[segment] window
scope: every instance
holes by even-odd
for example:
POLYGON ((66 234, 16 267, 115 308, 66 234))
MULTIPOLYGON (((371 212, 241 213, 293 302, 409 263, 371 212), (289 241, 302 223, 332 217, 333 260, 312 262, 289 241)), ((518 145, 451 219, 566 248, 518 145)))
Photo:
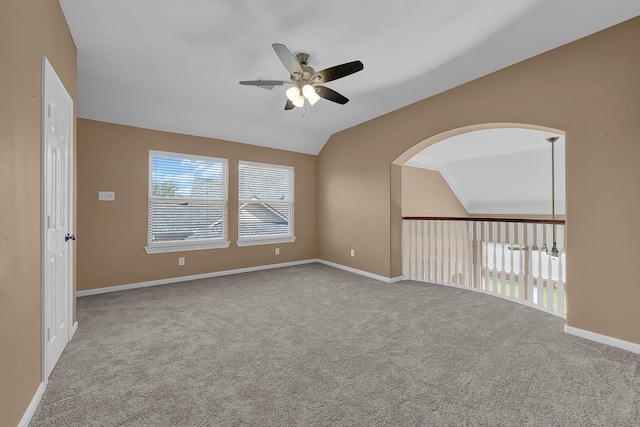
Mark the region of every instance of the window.
POLYGON ((239 233, 238 246, 243 246, 274 243, 283 243, 296 241, 293 232, 293 167, 266 164, 240 161, 239 166, 239 233))
POLYGON ((227 160, 191 155, 154 151, 150 151, 148 221, 148 244, 145 248, 147 253, 156 253, 228 247, 227 232, 227 160))

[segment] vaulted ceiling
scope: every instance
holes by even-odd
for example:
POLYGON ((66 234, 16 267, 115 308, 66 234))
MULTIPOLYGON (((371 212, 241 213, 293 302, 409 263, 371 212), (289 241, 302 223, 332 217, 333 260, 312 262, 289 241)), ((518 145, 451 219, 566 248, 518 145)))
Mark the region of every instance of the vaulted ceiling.
POLYGON ((517 128, 502 128, 481 130, 462 134, 446 139, 428 147, 411 158, 405 165, 438 171, 466 209, 471 214, 504 214, 509 215, 552 214, 554 209, 556 214, 565 214, 565 136, 545 131, 517 128), (552 144, 546 140, 550 137, 558 137, 553 145, 554 155, 552 160, 552 144), (556 203, 552 207, 552 198, 556 203))
POLYGON ((332 134, 598 31, 640 14, 639 0, 444 0, 388 2, 365 0, 314 2, 302 0, 134 0, 60 0, 78 50, 78 117, 141 127, 223 139, 317 155, 332 134), (290 77, 271 47, 271 43, 284 43, 293 53, 304 52, 311 54, 311 66, 318 70, 354 60, 362 60, 365 70, 326 85, 350 99, 344 106, 321 99, 304 118, 300 108, 284 112, 285 94, 281 87, 271 91, 237 84, 241 80, 252 80, 260 76, 282 80, 290 77))

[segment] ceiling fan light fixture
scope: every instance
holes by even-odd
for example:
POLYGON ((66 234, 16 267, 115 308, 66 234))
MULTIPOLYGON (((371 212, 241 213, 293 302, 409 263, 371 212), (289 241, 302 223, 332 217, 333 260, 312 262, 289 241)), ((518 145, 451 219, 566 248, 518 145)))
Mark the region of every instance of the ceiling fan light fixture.
POLYGON ((295 100, 300 96, 300 90, 297 86, 293 86, 287 90, 286 93, 287 98, 295 104, 295 100))
POLYGON ((305 84, 302 88, 302 93, 312 106, 317 102, 320 98, 316 91, 316 88, 309 84, 305 84))
POLYGON ((305 97, 310 100, 316 93, 315 88, 309 84, 305 84, 302 88, 302 93, 304 96, 305 97))
POLYGON ((307 98, 311 106, 315 105, 316 102, 322 98, 318 95, 318 94, 314 92, 313 96, 307 98))
MULTIPOLYGON (((308 111, 308 107, 313 105, 321 98, 343 105, 350 101, 346 97, 325 86, 313 86, 317 84, 330 82, 363 70, 364 66, 361 61, 353 61, 324 69, 316 72, 313 68, 308 65, 310 57, 308 53, 298 53, 295 57, 284 44, 274 42, 272 46, 276 54, 289 73, 290 80, 267 80, 260 77, 256 80, 250 81, 239 81, 240 84, 272 89, 277 86, 290 86, 286 91, 287 101, 283 110, 291 110, 295 107, 303 108, 304 111, 308 111)), ((303 117, 309 117, 303 113, 303 117)))
POLYGON ((304 106, 304 100, 305 100, 304 96, 300 95, 293 100, 292 99, 292 104, 293 102, 294 106, 301 108, 304 106))

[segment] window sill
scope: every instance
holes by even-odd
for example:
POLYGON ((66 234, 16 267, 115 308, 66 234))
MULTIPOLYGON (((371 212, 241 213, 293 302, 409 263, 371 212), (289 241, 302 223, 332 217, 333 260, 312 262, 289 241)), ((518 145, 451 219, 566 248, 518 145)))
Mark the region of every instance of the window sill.
POLYGON ((177 242, 153 243, 148 245, 144 248, 147 254, 165 253, 174 252, 215 249, 224 248, 228 248, 230 245, 230 241, 226 240, 220 240, 218 241, 194 242, 187 242, 183 241, 177 242))
POLYGON ((276 236, 254 237, 238 239, 236 243, 238 247, 251 246, 272 244, 287 243, 291 243, 296 241, 296 237, 291 235, 284 236, 276 236))

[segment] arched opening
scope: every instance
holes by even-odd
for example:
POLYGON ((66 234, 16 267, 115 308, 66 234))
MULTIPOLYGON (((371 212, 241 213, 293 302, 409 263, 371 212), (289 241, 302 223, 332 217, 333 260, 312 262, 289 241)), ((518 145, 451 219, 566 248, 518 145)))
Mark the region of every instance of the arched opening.
POLYGON ((426 139, 410 149, 393 162, 397 181, 393 186, 396 203, 403 219, 402 238, 402 269, 404 278, 460 287, 487 293, 533 306, 562 317, 566 314, 566 272, 564 164, 565 132, 554 129, 518 124, 483 124, 454 130, 426 139))

